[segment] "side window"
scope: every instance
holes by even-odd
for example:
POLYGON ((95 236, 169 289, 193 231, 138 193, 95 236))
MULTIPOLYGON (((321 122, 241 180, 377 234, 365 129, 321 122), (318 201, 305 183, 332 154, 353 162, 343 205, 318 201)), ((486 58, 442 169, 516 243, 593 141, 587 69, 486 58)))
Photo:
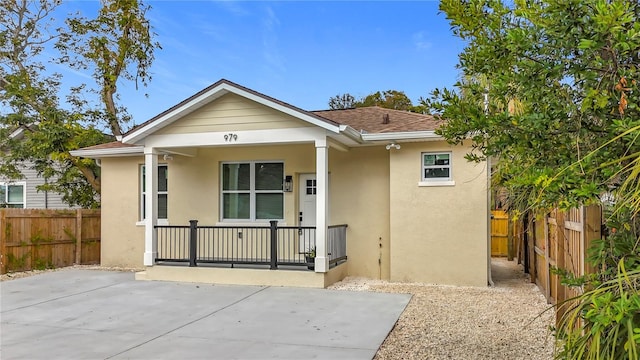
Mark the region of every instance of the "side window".
MULTIPOLYGON (((158 219, 167 219, 168 215, 168 167, 165 163, 161 165, 158 165, 158 192, 157 196, 158 208, 158 219)), ((146 179, 145 172, 145 166, 141 164, 140 171, 140 219, 144 220, 146 216, 145 211, 146 211, 145 206, 146 186, 145 179, 146 179)))
POLYGON ((26 188, 26 183, 22 182, 17 182, 15 183, 0 183, 0 208, 25 208, 26 188))
POLYGON ((432 153, 422 153, 422 181, 448 181, 452 180, 451 171, 451 152, 444 152, 438 153, 434 152, 432 153))

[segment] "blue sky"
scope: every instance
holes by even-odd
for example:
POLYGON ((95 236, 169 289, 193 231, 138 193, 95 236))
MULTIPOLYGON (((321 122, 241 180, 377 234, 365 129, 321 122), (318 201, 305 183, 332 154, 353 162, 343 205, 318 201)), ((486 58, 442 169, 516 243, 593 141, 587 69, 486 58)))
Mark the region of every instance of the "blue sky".
MULTIPOLYGON (((153 78, 149 87, 136 91, 133 83, 120 84, 122 100, 137 125, 218 80, 224 78, 307 110, 326 109, 330 97, 346 91, 359 98, 377 90, 403 90, 416 104, 419 97, 426 97, 434 88, 452 87, 460 73, 455 68, 464 43, 452 35, 444 14, 439 14, 437 1, 283 1, 279 2, 257 1, 146 1, 152 7, 148 16, 163 49, 156 51, 156 59, 151 70, 153 78)), ((63 3, 62 11, 78 10, 89 16, 98 8, 96 1, 70 1, 63 3)), ((69 81, 88 81, 84 74, 69 74, 69 81)))

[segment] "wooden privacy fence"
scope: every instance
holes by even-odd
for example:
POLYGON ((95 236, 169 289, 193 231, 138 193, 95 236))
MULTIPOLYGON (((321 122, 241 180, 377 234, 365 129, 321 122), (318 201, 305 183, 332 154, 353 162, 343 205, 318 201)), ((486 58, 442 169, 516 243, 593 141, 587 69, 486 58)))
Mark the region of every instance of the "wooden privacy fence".
POLYGON ((0 209, 0 273, 68 266, 74 264, 96 264, 100 262, 100 210, 89 210, 85 209, 69 210, 12 209, 0 209))
POLYGON ((541 289, 549 303, 555 304, 578 295, 575 289, 570 289, 562 285, 558 275, 552 273, 552 267, 566 270, 577 276, 581 276, 593 271, 586 261, 586 252, 593 240, 601 238, 601 227, 602 221, 601 208, 597 206, 585 206, 564 212, 556 209, 544 214, 535 216, 528 214, 514 224, 514 234, 516 250, 519 262, 523 263, 531 278, 541 289))

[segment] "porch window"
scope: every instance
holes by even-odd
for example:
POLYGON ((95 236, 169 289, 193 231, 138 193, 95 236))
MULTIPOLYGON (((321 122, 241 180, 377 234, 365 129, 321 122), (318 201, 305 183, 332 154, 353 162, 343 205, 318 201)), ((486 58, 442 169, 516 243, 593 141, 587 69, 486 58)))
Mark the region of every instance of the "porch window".
POLYGON ((451 173, 451 152, 444 152, 442 153, 422 153, 422 181, 426 182, 429 181, 448 181, 452 180, 451 173))
MULTIPOLYGON (((158 182, 157 187, 158 219, 168 219, 168 166, 165 164, 160 164, 157 169, 158 174, 157 178, 158 182)), ((141 191, 140 206, 140 217, 142 221, 146 218, 146 210, 145 201, 146 193, 145 170, 145 166, 141 164, 140 179, 140 187, 141 191)))
POLYGON ((13 182, 11 183, 0 183, 0 208, 25 208, 26 190, 26 182, 13 182))
POLYGON ((222 178, 221 182, 222 186, 221 207, 222 220, 247 220, 251 221, 262 220, 282 220, 284 216, 284 193, 283 189, 284 167, 283 162, 243 162, 241 163, 223 163, 221 173, 222 178))

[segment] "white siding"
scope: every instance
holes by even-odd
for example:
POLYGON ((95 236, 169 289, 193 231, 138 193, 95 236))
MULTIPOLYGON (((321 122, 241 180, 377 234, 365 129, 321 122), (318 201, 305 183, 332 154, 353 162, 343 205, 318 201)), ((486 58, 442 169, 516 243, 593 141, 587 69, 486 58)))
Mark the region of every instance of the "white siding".
MULTIPOLYGON (((30 163, 26 163, 22 170, 24 178, 16 181, 22 182, 26 182, 26 208, 37 209, 58 209, 71 208, 62 201, 61 195, 51 192, 38 191, 37 186, 45 184, 45 178, 39 177, 36 171, 30 168, 30 163)), ((0 177, 0 181, 7 181, 1 177, 0 177)))

